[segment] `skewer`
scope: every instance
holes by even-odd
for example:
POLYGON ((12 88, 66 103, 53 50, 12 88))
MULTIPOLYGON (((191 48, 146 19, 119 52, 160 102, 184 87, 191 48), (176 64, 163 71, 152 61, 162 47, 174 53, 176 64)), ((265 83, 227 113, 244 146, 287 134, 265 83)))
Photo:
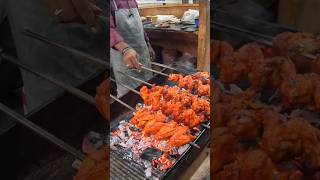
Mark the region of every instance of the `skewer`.
POLYGON ((201 126, 205 128, 210 129, 210 126, 206 124, 201 124, 201 126))
MULTIPOLYGON (((110 94, 110 97, 116 101, 123 105, 129 109, 133 111, 137 111, 136 110, 124 102, 110 94)), ((187 144, 191 144, 190 145, 195 147, 199 149, 200 149, 200 146, 194 143, 195 142, 190 142, 187 144)))
POLYGON ((193 142, 189 142, 188 144, 189 144, 197 148, 197 149, 201 149, 200 146, 193 142))
POLYGON ((110 77, 111 81, 112 81, 130 90, 139 95, 141 95, 139 94, 141 93, 136 90, 122 83, 116 81, 115 79, 111 78, 110 77))
MULTIPOLYGON (((153 65, 154 65, 165 68, 173 70, 184 74, 187 74, 183 72, 185 72, 186 71, 178 68, 175 68, 170 66, 159 63, 153 62, 150 63, 153 65)), ((187 73, 189 74, 190 74, 192 73, 187 73)))
POLYGON ((110 93, 110 97, 114 100, 118 102, 132 111, 135 111, 135 109, 130 106, 122 101, 111 94, 110 93))
MULTIPOLYGON (((136 91, 136 90, 129 87, 128 86, 118 82, 112 78, 111 79, 111 80, 128 89, 139 95, 140 95, 140 92, 136 91)), ((210 129, 210 126, 205 124, 201 124, 201 126, 205 128, 210 129)), ((130 107, 129 110, 131 107, 130 106, 126 104, 127 105, 124 105, 125 103, 119 100, 118 102, 122 104, 127 107, 128 106, 130 107)))
POLYGON ((110 68, 110 67, 109 63, 99 58, 94 57, 90 55, 78 50, 61 44, 54 42, 43 36, 37 33, 33 32, 28 29, 26 29, 23 33, 27 36, 31 37, 37 40, 41 41, 59 48, 69 52, 78 56, 84 57, 85 59, 90 60, 98 65, 99 65, 105 68, 110 68))
POLYGON ((156 73, 162 75, 166 77, 169 77, 169 75, 158 71, 152 69, 144 66, 140 63, 138 64, 140 64, 142 69, 156 73))
POLYGON ((78 97, 84 101, 85 101, 93 105, 96 105, 96 102, 94 98, 88 94, 80 90, 69 85, 65 83, 55 79, 47 75, 35 71, 28 67, 24 65, 19 62, 14 58, 10 56, 3 53, 0 53, 0 57, 2 57, 6 60, 18 66, 23 69, 40 77, 60 87, 64 89, 68 92, 78 97))
POLYGON ((58 146, 67 152, 71 154, 77 158, 82 161, 85 159, 85 155, 79 151, 62 140, 58 138, 52 134, 45 130, 40 127, 32 122, 21 115, 13 111, 13 110, 1 103, 0 104, 0 110, 6 114, 7 115, 11 117, 19 123, 27 127, 42 137, 46 139, 54 144, 58 146))
MULTIPOLYGON (((104 68, 109 68, 109 63, 99 58, 94 57, 88 54, 82 52, 76 49, 54 42, 43 36, 37 33, 31 31, 27 29, 28 30, 25 30, 24 34, 31 37, 35 39, 49 44, 67 51, 73 54, 84 57, 88 60, 89 60, 103 67, 104 68)), ((164 73, 160 72, 144 66, 142 66, 142 70, 143 69, 162 75, 168 77, 168 75, 164 73)), ((102 16, 99 18, 103 19, 106 18, 102 16)), ((141 63, 140 65, 142 65, 141 63)))
MULTIPOLYGON (((229 25, 227 25, 220 23, 216 22, 212 22, 212 24, 214 24, 218 26, 222 27, 226 29, 230 29, 236 31, 245 33, 251 35, 256 36, 260 38, 266 39, 267 41, 267 42, 265 41, 263 42, 265 45, 272 46, 272 41, 273 37, 271 36, 269 36, 254 32, 240 28, 229 25)), ((316 56, 308 53, 302 53, 301 55, 307 58, 314 60, 318 59, 317 58, 316 56)))
POLYGON ((132 79, 142 83, 151 87, 155 86, 151 84, 142 80, 135 77, 129 75, 120 71, 117 71, 120 73, 132 79))

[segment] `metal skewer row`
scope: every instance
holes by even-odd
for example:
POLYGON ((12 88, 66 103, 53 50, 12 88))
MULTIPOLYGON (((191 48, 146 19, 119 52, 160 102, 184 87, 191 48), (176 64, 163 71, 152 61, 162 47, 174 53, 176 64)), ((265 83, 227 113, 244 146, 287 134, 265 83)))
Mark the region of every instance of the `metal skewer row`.
MULTIPOLYGON (((136 80, 151 87, 155 86, 151 84, 142 80, 129 75, 121 72, 119 72, 126 76, 134 80, 136 80)), ((136 91, 136 90, 129 87, 123 84, 118 82, 115 80, 111 78, 111 80, 120 85, 132 91, 138 95, 140 95, 140 92, 136 91)), ((205 124, 201 124, 201 126, 205 128, 210 129, 210 126, 205 124)), ((124 105, 122 101, 120 102, 118 100, 115 101, 118 101, 118 102, 127 107, 129 105, 125 104, 127 105, 124 105)))
MULTIPOLYGON (((38 126, 22 116, 16 113, 4 105, 0 103, 0 110, 1 110, 5 113, 13 118, 20 123, 26 126, 37 133, 38 134, 48 140, 52 142, 66 151, 73 155, 77 158, 84 161, 85 155, 78 151, 74 148, 43 129, 38 126)), ((51 77, 41 73, 35 71, 24 65, 20 63, 14 58, 10 56, 3 53, 0 53, 0 57, 4 58, 3 59, 8 61, 29 72, 34 74, 62 88, 72 94, 89 103, 93 105, 97 105, 93 97, 84 92, 66 84, 51 77)))
POLYGON ((38 72, 35 71, 25 65, 21 63, 16 59, 10 56, 0 52, 0 57, 3 57, 5 61, 6 60, 31 73, 54 84, 62 88, 68 92, 78 97, 84 101, 92 105, 96 105, 96 102, 94 98, 88 94, 84 92, 65 83, 51 77, 42 73, 38 72))
POLYGON ((71 154, 78 159, 82 161, 85 159, 85 155, 79 151, 75 148, 55 136, 32 122, 21 115, 13 111, 13 110, 1 103, 0 104, 0 110, 6 114, 7 115, 11 117, 16 121, 21 124, 27 127, 33 131, 37 134, 46 139, 54 144, 58 146, 67 152, 71 154))
MULTIPOLYGON (((232 26, 233 25, 227 25, 220 23, 216 22, 212 22, 213 25, 219 26, 225 29, 229 29, 240 32, 255 36, 264 39, 268 41, 263 41, 264 44, 270 46, 274 45, 273 44, 272 41, 273 37, 254 32, 240 28, 232 26)), ((308 53, 302 53, 301 55, 307 58, 314 60, 318 59, 317 58, 316 56, 308 53)))
MULTIPOLYGON (((56 43, 41 35, 36 33, 29 30, 25 30, 25 35, 32 37, 43 42, 47 43, 56 47, 58 47, 76 55, 84 57, 89 60, 96 63, 96 64, 101 66, 105 68, 110 68, 109 63, 106 62, 100 59, 87 54, 73 48, 69 47, 56 43)), ((153 86, 153 85, 149 83, 121 72, 120 73, 132 79, 142 83, 151 87, 153 86)), ((166 68, 176 71, 180 72, 181 70, 163 64, 152 62, 153 65, 155 65, 166 68)), ((162 75, 168 77, 168 75, 164 73, 155 70, 142 66, 143 69, 162 75)), ((85 94, 82 92, 75 88, 72 89, 74 90, 70 90, 68 91, 76 95, 81 94, 85 94), (77 91, 79 92, 77 94, 76 90, 77 91)), ((95 105, 96 103, 93 97, 91 97, 91 98, 87 96, 86 100, 90 103, 95 105)), ((65 89, 71 89, 65 84, 63 85, 65 89)), ((203 125, 204 127, 209 128, 211 128, 210 127, 203 125)), ((56 82, 52 82, 56 84, 58 83, 56 82)), ((84 97, 85 95, 83 96, 78 96, 80 97, 84 97)))
MULTIPOLYGON (((1 103, 0 104, 0 110, 21 124, 27 127, 42 137, 48 140, 54 144, 58 146, 67 152, 73 155, 80 160, 84 160, 85 156, 84 154, 79 151, 62 140, 53 135, 32 122, 21 115, 13 111, 13 110, 1 103)), ((0 56, 4 58, 4 60, 8 60, 9 62, 13 63, 26 70, 30 69, 17 62, 14 58, 9 56, 2 53, 0 56)), ((42 76, 42 78, 46 79, 52 82, 53 79, 51 79, 47 77, 42 76)), ((40 73, 39 76, 41 77, 40 73)))
MULTIPOLYGON (((129 109, 134 112, 136 111, 136 109, 130 106, 124 102, 117 98, 111 94, 110 93, 110 97, 114 100, 118 102, 129 109)), ((190 144, 190 145, 195 147, 199 149, 201 149, 200 146, 193 142, 189 142, 188 144, 190 144)))
MULTIPOLYGON (((37 33, 31 31, 27 29, 27 30, 24 31, 24 34, 35 39, 51 45, 59 48, 69 52, 76 55, 83 57, 87 60, 89 60, 100 66, 104 68, 110 68, 110 64, 107 62, 99 58, 95 57, 94 57, 76 49, 60 44, 50 40, 47 38, 37 33)), ((168 77, 168 75, 164 73, 160 72, 144 66, 141 66, 142 69, 156 73, 164 76, 168 77)), ((163 67, 174 70, 179 72, 179 70, 175 68, 165 65, 159 63, 151 62, 151 64, 163 67)))

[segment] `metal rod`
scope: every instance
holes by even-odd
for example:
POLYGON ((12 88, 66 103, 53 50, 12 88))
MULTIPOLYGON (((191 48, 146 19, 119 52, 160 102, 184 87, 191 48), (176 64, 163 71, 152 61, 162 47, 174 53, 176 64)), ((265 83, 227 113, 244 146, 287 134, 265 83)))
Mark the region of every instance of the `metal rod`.
POLYGON ((138 64, 140 64, 142 69, 156 73, 162 75, 166 77, 169 77, 169 75, 158 71, 152 69, 144 66, 140 63, 138 64))
POLYGON ((28 29, 26 29, 23 33, 26 35, 35 39, 46 43, 62 49, 71 53, 75 55, 83 57, 95 63, 100 66, 105 67, 103 68, 108 68, 110 67, 109 63, 101 59, 90 55, 76 49, 60 44, 50 40, 47 38, 37 33, 33 32, 28 29))
POLYGON ((201 126, 205 128, 210 129, 210 126, 206 124, 201 124, 201 126))
POLYGON ((135 109, 130 106, 122 101, 111 94, 110 93, 110 97, 124 106, 133 111, 135 111, 135 109))
POLYGON ((200 146, 193 142, 189 142, 188 144, 189 144, 197 148, 197 149, 201 149, 200 146))
POLYGON ((151 87, 155 86, 151 84, 142 80, 135 77, 129 75, 120 71, 117 71, 120 73, 132 79, 142 83, 151 87))
MULTIPOLYGON (((269 41, 273 41, 271 40, 274 38, 271 36, 269 36, 254 32, 240 28, 230 25, 228 25, 216 22, 211 22, 215 25, 219 25, 217 26, 223 27, 229 29, 230 29, 241 32, 255 36, 261 37, 261 38, 269 40, 269 41)), ((272 44, 272 42, 271 42, 271 46, 272 44)))
POLYGON ((0 104, 0 110, 21 124, 27 127, 42 137, 46 139, 71 154, 77 158, 82 161, 85 159, 85 155, 73 147, 62 140, 58 138, 52 134, 45 130, 40 127, 32 122, 21 115, 13 111, 13 110, 1 103, 0 104))
MULTIPOLYGON (((212 23, 212 24, 222 27, 226 29, 230 29, 236 31, 241 32, 258 37, 264 39, 268 40, 263 42, 265 45, 271 46, 273 45, 272 41, 273 37, 271 36, 269 36, 254 32, 240 28, 234 26, 222 24, 223 23, 213 22, 212 23)), ((308 53, 302 53, 304 54, 300 54, 303 56, 310 59, 316 60, 317 58, 316 56, 308 53)))
POLYGON ((115 82, 115 83, 120 85, 132 91, 138 95, 140 95, 140 92, 124 84, 119 82, 112 78, 111 79, 110 77, 111 81, 115 82))
POLYGON ((55 79, 49 76, 33 70, 25 65, 21 64, 18 60, 10 56, 3 53, 0 53, 0 56, 4 58, 6 60, 18 66, 23 69, 40 77, 62 88, 68 92, 78 97, 84 101, 85 101, 93 105, 96 105, 96 102, 94 98, 88 94, 80 90, 69 85, 65 83, 55 79))
POLYGON ((152 62, 151 63, 151 64, 165 68, 173 70, 178 72, 182 72, 182 71, 176 68, 166 65, 160 63, 152 62))

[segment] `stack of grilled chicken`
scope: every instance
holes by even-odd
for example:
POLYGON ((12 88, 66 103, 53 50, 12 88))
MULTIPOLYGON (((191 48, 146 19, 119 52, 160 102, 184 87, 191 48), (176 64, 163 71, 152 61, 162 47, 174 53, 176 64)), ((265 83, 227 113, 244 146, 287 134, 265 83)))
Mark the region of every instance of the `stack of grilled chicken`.
POLYGON ((317 36, 306 33, 285 33, 275 36, 272 47, 266 47, 256 43, 248 43, 236 51, 228 42, 216 41, 212 51, 212 59, 219 71, 219 80, 213 85, 214 102, 212 141, 211 172, 214 179, 221 180, 231 180, 248 179, 253 180, 264 179, 269 180, 278 179, 283 180, 316 179, 320 179, 320 132, 318 128, 319 122, 317 114, 320 110, 320 81, 319 68, 320 60, 317 55, 320 50, 320 41, 317 36), (271 105, 271 101, 265 102, 260 101, 261 93, 267 89, 275 91, 281 101, 271 105), (243 91, 231 91, 227 88, 244 81, 248 81, 251 86, 243 91), (306 57, 310 54, 318 58, 310 59, 306 57))
POLYGON ((138 108, 130 122, 130 123, 135 125, 140 129, 142 129, 143 135, 147 137, 154 136, 156 140, 168 140, 169 147, 180 147, 194 140, 196 138, 190 134, 190 130, 197 127, 203 122, 210 119, 210 104, 209 100, 210 92, 210 82, 208 73, 200 72, 193 75, 184 76, 176 74, 172 74, 169 76, 169 80, 177 83, 178 86, 173 87, 167 86, 153 86, 150 90, 144 85, 139 91, 144 102, 144 106, 138 108))

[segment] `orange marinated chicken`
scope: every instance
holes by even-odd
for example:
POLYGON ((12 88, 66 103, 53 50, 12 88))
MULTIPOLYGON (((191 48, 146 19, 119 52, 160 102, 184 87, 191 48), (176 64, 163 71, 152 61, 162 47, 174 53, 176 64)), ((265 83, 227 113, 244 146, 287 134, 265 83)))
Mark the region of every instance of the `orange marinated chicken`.
POLYGON ((306 74, 298 74, 294 76, 290 77, 285 80, 281 86, 280 91, 281 96, 282 100, 282 103, 285 109, 290 109, 296 107, 306 107, 306 106, 311 110, 316 111, 320 111, 320 75, 313 73, 310 73, 306 74))
POLYGON ((101 85, 97 87, 96 92, 96 96, 95 96, 97 107, 103 117, 107 120, 109 119, 110 112, 109 103, 109 89, 110 89, 109 85, 110 79, 107 79, 103 81, 101 85))
POLYGON ((214 40, 211 44, 211 50, 210 54, 211 64, 217 64, 215 63, 219 62, 220 58, 228 54, 230 54, 234 51, 232 45, 225 41, 220 41, 214 40))
POLYGON ((146 123, 146 124, 142 132, 144 136, 148 136, 147 137, 151 135, 156 134, 165 124, 164 122, 160 122, 154 119, 150 121, 146 123))
POLYGON ((179 147, 184 145, 187 144, 195 139, 195 137, 190 135, 188 132, 189 130, 189 128, 185 126, 179 126, 181 127, 177 128, 173 136, 172 135, 167 144, 171 147, 179 147))
POLYGON ((198 126, 205 118, 209 119, 210 115, 210 104, 209 99, 204 99, 194 95, 187 91, 181 91, 178 87, 174 87, 164 86, 163 89, 159 90, 159 87, 153 87, 150 89, 144 87, 141 89, 141 93, 146 103, 146 105, 150 106, 153 111, 155 105, 157 110, 161 110, 164 115, 172 117, 176 121, 184 124, 190 127, 198 126), (156 98, 153 97, 157 97, 157 101, 152 101, 156 98), (153 93, 157 94, 153 96, 153 93), (154 99, 150 101, 149 99, 154 99), (200 115, 196 114, 199 113, 200 115))
POLYGON ((169 76, 169 80, 178 83, 179 88, 184 88, 191 92, 196 92, 197 95, 202 96, 210 96, 210 78, 209 73, 205 72, 199 72, 192 75, 188 75, 183 77, 182 75, 176 74, 170 74, 169 76))
POLYGON ((309 72, 320 73, 320 66, 316 66, 319 64, 319 59, 312 60, 302 55, 304 54, 308 54, 317 56, 320 51, 320 43, 319 36, 314 34, 308 33, 303 32, 303 33, 299 32, 295 33, 291 32, 286 32, 278 35, 273 39, 273 46, 274 50, 278 55, 290 57, 294 63, 298 72, 303 72, 301 73, 309 72))
POLYGON ((165 122, 166 118, 166 116, 161 113, 157 112, 157 113, 152 112, 146 108, 142 108, 140 109, 139 109, 135 112, 134 117, 130 120, 130 124, 131 123, 135 125, 140 128, 143 128, 149 121, 154 120, 158 122, 165 122))
POLYGON ((223 170, 220 171, 213 175, 213 179, 218 180, 262 180, 260 179, 267 180, 272 180, 277 179, 277 170, 275 166, 271 160, 267 155, 266 153, 258 149, 254 149, 256 150, 250 150, 236 154, 236 160, 233 162, 224 166, 223 170))
POLYGON ((73 180, 105 180, 109 179, 109 148, 105 147, 105 148, 90 153, 88 156, 82 163, 79 170, 73 180))
POLYGON ((194 110, 190 109, 188 109, 184 111, 183 110, 182 114, 180 114, 178 118, 178 122, 180 122, 189 127, 192 128, 200 124, 204 119, 200 116, 197 115, 194 110))
POLYGON ((158 140, 164 140, 169 138, 175 133, 178 126, 178 123, 174 121, 170 121, 172 122, 167 123, 162 127, 161 128, 159 131, 159 132, 156 133, 155 138, 158 140))

